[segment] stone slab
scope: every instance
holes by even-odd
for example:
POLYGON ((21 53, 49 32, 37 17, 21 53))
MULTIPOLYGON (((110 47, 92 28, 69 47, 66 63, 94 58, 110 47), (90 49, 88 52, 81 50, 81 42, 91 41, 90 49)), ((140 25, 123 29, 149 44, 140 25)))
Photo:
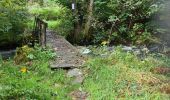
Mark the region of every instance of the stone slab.
POLYGON ((63 37, 58 35, 55 35, 57 34, 53 32, 48 30, 47 33, 47 45, 50 45, 54 50, 57 54, 57 56, 51 63, 50 61, 51 68, 73 68, 82 67, 84 65, 85 61, 85 57, 82 57, 84 56, 80 54, 78 50, 63 37))

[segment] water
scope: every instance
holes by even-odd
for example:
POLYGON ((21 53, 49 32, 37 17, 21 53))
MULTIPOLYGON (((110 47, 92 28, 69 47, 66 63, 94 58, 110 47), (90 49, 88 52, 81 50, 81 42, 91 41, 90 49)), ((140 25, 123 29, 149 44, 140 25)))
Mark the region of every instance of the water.
POLYGON ((14 49, 6 51, 0 50, 0 55, 1 55, 3 59, 7 59, 11 58, 15 55, 16 49, 14 49))

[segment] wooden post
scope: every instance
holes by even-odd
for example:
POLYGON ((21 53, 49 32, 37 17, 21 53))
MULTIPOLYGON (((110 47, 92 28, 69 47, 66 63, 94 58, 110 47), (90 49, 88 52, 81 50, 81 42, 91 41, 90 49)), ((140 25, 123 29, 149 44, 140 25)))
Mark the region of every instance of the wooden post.
POLYGON ((36 21, 34 31, 34 35, 36 35, 36 40, 37 38, 40 45, 41 46, 44 48, 46 47, 46 30, 48 25, 46 24, 48 23, 46 23, 40 19, 39 18, 35 18, 35 23, 36 21))
POLYGON ((46 46, 46 24, 45 23, 43 24, 42 25, 41 38, 41 45, 44 49, 46 46))

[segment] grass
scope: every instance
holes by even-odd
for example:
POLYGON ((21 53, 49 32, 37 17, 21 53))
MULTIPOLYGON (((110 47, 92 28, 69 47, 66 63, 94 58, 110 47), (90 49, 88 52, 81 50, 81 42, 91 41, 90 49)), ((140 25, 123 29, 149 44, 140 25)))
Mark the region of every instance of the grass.
POLYGON ((110 56, 105 58, 97 57, 92 58, 87 64, 87 68, 86 69, 88 73, 88 75, 85 80, 83 86, 84 84, 84 89, 89 92, 90 96, 88 98, 91 100, 143 100, 168 100, 169 98, 168 94, 165 94, 160 91, 160 87, 161 87, 170 83, 163 82, 163 80, 167 80, 170 78, 163 75, 154 74, 150 71, 151 69, 160 65, 164 64, 164 62, 163 61, 159 61, 153 58, 154 57, 149 57, 142 61, 140 60, 134 55, 130 53, 123 52, 122 50, 118 49, 117 50, 110 55, 110 56))
POLYGON ((40 100, 59 99, 69 99, 69 97, 67 96, 69 92, 73 91, 76 86, 72 85, 70 87, 69 83, 70 84, 72 79, 65 76, 66 71, 62 70, 52 71, 49 67, 49 60, 53 58, 54 53, 50 50, 44 50, 40 48, 36 48, 35 50, 28 54, 35 56, 31 58, 29 55, 29 58, 33 59, 23 63, 21 63, 17 65, 14 63, 14 60, 8 60, 6 61, 0 60, 0 99, 6 99, 4 100, 11 99, 36 99, 40 100), (26 64, 26 63, 30 63, 31 64, 26 64))
MULTIPOLYGON (((169 100, 169 95, 165 93, 164 89, 165 85, 169 89, 169 83, 165 80, 169 80, 169 76, 158 74, 151 73, 151 69, 161 65, 166 66, 170 66, 167 62, 169 61, 169 58, 162 57, 158 59, 151 56, 147 58, 142 61, 134 55, 130 53, 123 52, 119 47, 114 52, 110 53, 108 57, 101 57, 97 56, 93 57, 90 57, 87 63, 83 69, 85 77, 83 84, 74 84, 76 85, 71 84, 73 79, 66 76, 66 70, 61 69, 53 71, 49 68, 49 61, 52 60, 55 55, 52 50, 48 49, 44 49, 37 47, 31 49, 25 46, 22 49, 26 55, 26 60, 20 59, 20 63, 16 65, 14 62, 16 58, 14 59, 4 61, 4 60, 0 59, 0 99, 32 99, 43 100, 41 99, 50 100, 70 100, 73 98, 69 95, 72 91, 82 89, 80 90, 85 91, 89 93, 88 100, 169 100)), ((98 54, 103 53, 103 51, 98 49, 95 51, 102 51, 98 54)), ((18 53, 17 57, 21 57, 18 53)))

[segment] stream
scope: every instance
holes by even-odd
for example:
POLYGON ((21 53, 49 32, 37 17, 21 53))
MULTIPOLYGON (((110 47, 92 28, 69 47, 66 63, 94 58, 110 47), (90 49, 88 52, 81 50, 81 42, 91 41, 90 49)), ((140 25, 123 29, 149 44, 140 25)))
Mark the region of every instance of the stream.
POLYGON ((14 56, 16 51, 16 49, 12 49, 10 50, 0 50, 0 55, 1 55, 3 59, 8 59, 14 56))

